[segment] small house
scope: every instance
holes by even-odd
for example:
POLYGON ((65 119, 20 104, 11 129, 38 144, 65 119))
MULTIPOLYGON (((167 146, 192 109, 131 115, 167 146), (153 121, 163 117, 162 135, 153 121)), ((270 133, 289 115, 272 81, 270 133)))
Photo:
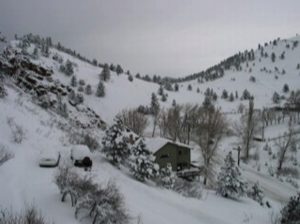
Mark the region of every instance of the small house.
POLYGON ((191 147, 188 145, 179 142, 175 142, 171 140, 157 137, 155 138, 149 139, 146 143, 149 149, 154 155, 156 157, 155 161, 160 167, 161 168, 166 167, 169 162, 172 166, 172 170, 175 171, 179 171, 187 169, 190 169, 191 165, 191 147))

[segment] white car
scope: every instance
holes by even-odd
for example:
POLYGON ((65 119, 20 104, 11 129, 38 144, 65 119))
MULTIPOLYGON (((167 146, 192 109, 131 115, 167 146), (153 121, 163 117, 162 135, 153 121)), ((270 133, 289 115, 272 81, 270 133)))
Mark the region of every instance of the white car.
POLYGON ((54 167, 58 166, 59 162, 61 156, 59 152, 55 150, 48 150, 46 151, 42 151, 39 160, 39 166, 42 167, 54 167))
POLYGON ((72 147, 71 152, 71 160, 72 160, 74 165, 77 166, 81 167, 85 165, 82 162, 84 158, 88 157, 90 160, 91 154, 90 149, 85 145, 76 145, 72 147))

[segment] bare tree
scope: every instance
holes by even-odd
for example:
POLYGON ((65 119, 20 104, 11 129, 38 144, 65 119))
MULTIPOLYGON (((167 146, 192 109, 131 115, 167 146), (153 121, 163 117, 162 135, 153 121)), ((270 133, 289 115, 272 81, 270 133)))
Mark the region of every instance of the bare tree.
POLYGON ((298 116, 298 120, 299 122, 300 106, 300 91, 299 89, 295 92, 296 91, 292 91, 290 96, 289 99, 288 99, 290 103, 294 106, 297 111, 298 116))
POLYGON ((118 115, 123 122, 125 126, 126 126, 132 130, 134 132, 139 135, 143 135, 143 134, 145 130, 149 124, 148 120, 143 113, 139 113, 137 109, 123 109, 118 115))
POLYGON ((275 142, 275 145, 278 149, 278 165, 277 170, 280 171, 285 160, 286 160, 287 152, 295 145, 300 141, 299 136, 300 130, 294 127, 296 126, 291 122, 289 122, 288 127, 288 132, 283 134, 283 136, 278 138, 275 142))
POLYGON ((245 153, 245 159, 249 159, 249 152, 251 148, 253 145, 253 137, 257 134, 261 133, 261 121, 262 121, 261 117, 261 113, 254 111, 254 104, 253 100, 249 100, 249 107, 247 112, 243 114, 242 115, 240 121, 234 124, 234 128, 237 135, 240 139, 240 143, 245 153))
POLYGON ((197 142, 200 147, 202 156, 204 161, 204 177, 203 184, 207 186, 207 182, 213 183, 213 181, 215 174, 213 167, 213 163, 216 162, 217 156, 217 151, 220 141, 227 129, 228 124, 226 119, 221 113, 220 109, 216 109, 213 107, 201 107, 198 111, 198 121, 196 129, 195 141, 197 142))

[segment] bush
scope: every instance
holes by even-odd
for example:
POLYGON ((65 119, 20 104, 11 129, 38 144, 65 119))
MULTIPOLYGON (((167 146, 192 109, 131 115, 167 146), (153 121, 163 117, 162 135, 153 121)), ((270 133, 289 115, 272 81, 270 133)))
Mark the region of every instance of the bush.
POLYGON ((79 85, 85 86, 84 85, 86 84, 84 80, 80 79, 79 81, 79 85))
POLYGON ((42 224, 51 223, 49 222, 45 221, 45 217, 40 210, 39 212, 38 209, 34 204, 31 205, 26 205, 24 210, 20 212, 15 212, 11 209, 0 209, 0 223, 3 224, 42 224))
POLYGON ((14 156, 13 152, 11 151, 6 147, 2 144, 0 144, 0 166, 6 162, 7 161, 13 158, 14 156))
POLYGON ((188 181, 181 178, 176 178, 174 183, 173 190, 185 197, 195 198, 200 199, 202 198, 202 188, 200 182, 188 181))
POLYGON ((81 85, 80 85, 77 90, 79 91, 77 92, 83 92, 84 91, 84 87, 81 85))
POLYGON ((87 218, 91 218, 92 222, 97 224, 106 223, 113 223, 118 224, 129 223, 131 218, 127 212, 123 195, 120 192, 117 186, 114 181, 109 181, 106 186, 101 185, 96 183, 93 183, 91 178, 86 176, 82 178, 77 173, 73 171, 71 167, 67 165, 63 165, 58 167, 54 180, 59 188, 62 195, 62 202, 68 194, 71 198, 72 206, 76 206, 75 213, 75 217, 80 219, 87 218))
POLYGON ((282 214, 281 220, 281 224, 299 224, 300 222, 300 191, 297 196, 291 197, 289 202, 281 211, 281 216, 282 214))
POLYGON ((12 117, 7 117, 7 122, 12 132, 12 141, 16 143, 21 143, 25 138, 25 132, 22 126, 15 123, 14 118, 12 117))

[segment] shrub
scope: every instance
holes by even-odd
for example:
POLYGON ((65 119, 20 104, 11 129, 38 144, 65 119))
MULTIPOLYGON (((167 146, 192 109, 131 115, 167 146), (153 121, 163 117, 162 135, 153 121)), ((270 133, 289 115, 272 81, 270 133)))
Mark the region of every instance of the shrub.
POLYGON ((83 85, 85 85, 85 81, 81 79, 79 81, 79 85, 85 86, 83 85))
POLYGON ((46 221, 45 222, 45 217, 40 210, 39 212, 38 209, 34 204, 31 205, 26 205, 24 210, 20 212, 16 212, 11 209, 0 209, 0 223, 3 224, 42 224, 51 223, 46 221))
POLYGON ((281 216, 282 214, 281 220, 281 224, 299 224, 300 222, 300 192, 296 195, 298 196, 291 197, 289 202, 281 211, 281 216))
POLYGON ((0 166, 7 161, 13 158, 14 156, 13 152, 8 149, 7 147, 2 144, 0 144, 0 166))
POLYGON ((192 181, 188 181, 181 178, 176 178, 174 183, 173 190, 185 197, 195 198, 200 199, 202 198, 202 190, 200 182, 192 181))
POLYGON ((77 90, 79 91, 77 92, 83 92, 84 91, 84 87, 81 85, 80 85, 77 90))
POLYGON ((7 122, 12 132, 12 141, 16 143, 21 143, 25 138, 25 132, 22 126, 15 123, 14 118, 12 117, 7 117, 7 122))

